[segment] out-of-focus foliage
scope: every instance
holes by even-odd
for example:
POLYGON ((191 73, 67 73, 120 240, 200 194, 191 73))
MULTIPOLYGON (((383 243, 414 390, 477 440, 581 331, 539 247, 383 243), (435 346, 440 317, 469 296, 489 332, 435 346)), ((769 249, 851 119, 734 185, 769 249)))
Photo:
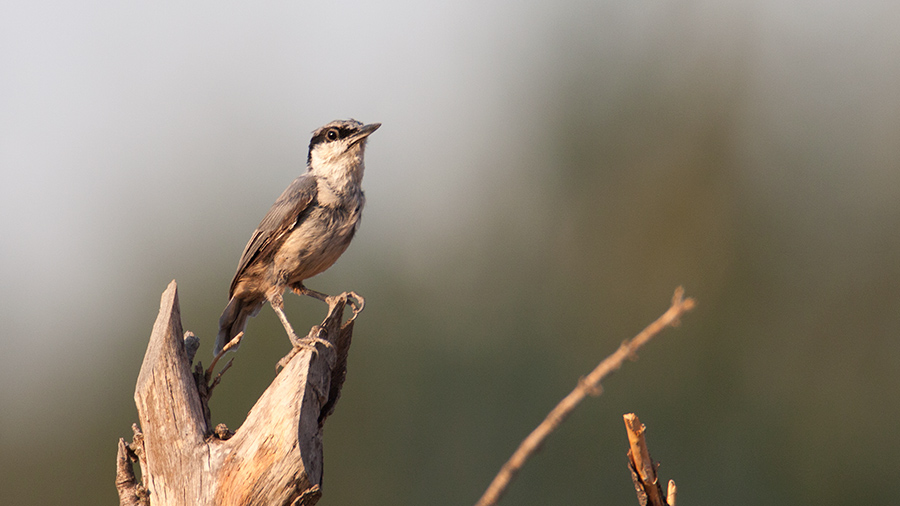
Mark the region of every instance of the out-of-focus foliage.
MULTIPOLYGON (((638 412, 662 477, 677 480, 681 501, 692 504, 885 504, 898 496, 900 383, 900 79, 895 7, 837 4, 705 2, 423 5, 414 4, 274 8, 209 5, 168 13, 150 6, 89 5, 100 22, 9 4, 0 13, 7 29, 17 20, 52 39, 46 46, 24 27, 0 37, 10 93, 1 93, 2 221, 9 231, 2 248, 3 388, 0 435, 0 504, 112 504, 115 443, 137 419, 131 396, 159 296, 171 278, 177 278, 185 326, 204 339, 199 358, 207 363, 215 326, 243 240, 305 159, 306 131, 342 115, 385 124, 369 142, 366 216, 360 236, 332 270, 307 284, 322 291, 358 290, 368 303, 357 325, 343 397, 326 425, 324 504, 464 504, 473 503, 517 444, 595 363, 663 312, 677 284, 700 304, 678 329, 667 331, 604 384, 604 394, 583 404, 524 469, 503 504, 633 504, 621 414, 638 412), (96 65, 83 73, 66 62, 96 65), (90 26, 116 37, 97 39, 90 26)), ((271 379, 289 341, 269 308, 250 323, 247 338, 212 401, 213 419, 235 428, 271 379)), ((319 302, 287 296, 287 312, 298 330, 318 322, 325 310, 319 302)))

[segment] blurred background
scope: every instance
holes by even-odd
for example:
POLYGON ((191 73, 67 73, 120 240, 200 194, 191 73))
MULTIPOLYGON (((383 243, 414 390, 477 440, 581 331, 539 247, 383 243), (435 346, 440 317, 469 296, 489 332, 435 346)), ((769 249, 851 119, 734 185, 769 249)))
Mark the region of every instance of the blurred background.
MULTIPOLYGON (((178 282, 184 326, 202 337, 199 359, 208 364, 217 323, 241 249, 270 204, 304 167, 310 131, 332 119, 351 117, 385 124, 368 143, 364 225, 349 250, 331 270, 306 284, 322 292, 359 291, 369 302, 356 327, 344 395, 325 431, 326 467, 322 505, 472 505, 519 442, 588 370, 665 310, 675 287, 682 284, 700 306, 604 383, 604 395, 586 401, 528 464, 503 500, 508 505, 637 504, 625 462, 624 412, 636 412, 647 426, 650 447, 663 479, 676 479, 683 504, 828 505, 894 502, 900 493, 900 127, 900 3, 775 1, 341 2, 59 2, 6 0, 0 4, 0 346, 0 504, 117 504, 114 478, 116 443, 137 419, 132 393, 161 295, 171 279, 178 282)), ((212 401, 213 420, 237 428, 290 346, 270 307, 249 324, 247 338, 212 401)), ((289 295, 287 311, 296 329, 308 329, 325 315, 322 303, 289 295)))

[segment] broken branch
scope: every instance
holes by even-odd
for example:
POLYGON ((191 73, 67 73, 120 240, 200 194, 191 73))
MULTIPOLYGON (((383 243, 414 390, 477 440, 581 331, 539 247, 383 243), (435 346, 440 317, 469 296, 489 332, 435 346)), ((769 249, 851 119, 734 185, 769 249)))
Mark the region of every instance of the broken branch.
POLYGON ((695 307, 695 301, 691 298, 683 299, 684 290, 679 286, 675 291, 670 308, 661 316, 632 339, 623 342, 617 350, 605 359, 590 373, 579 381, 575 389, 564 398, 546 417, 534 431, 525 438, 514 453, 501 469, 475 506, 488 506, 496 504, 523 465, 536 451, 550 434, 564 421, 586 396, 599 394, 601 381, 620 368, 626 359, 633 357, 640 348, 665 328, 669 326, 678 326, 681 316, 695 307))

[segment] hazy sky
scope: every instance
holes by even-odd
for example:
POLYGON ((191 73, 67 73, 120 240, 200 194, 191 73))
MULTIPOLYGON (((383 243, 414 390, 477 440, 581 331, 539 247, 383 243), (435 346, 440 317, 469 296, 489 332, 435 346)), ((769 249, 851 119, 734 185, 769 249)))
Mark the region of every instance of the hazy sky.
POLYGON ((537 8, 514 4, 387 2, 242 4, 161 2, 2 2, 0 11, 0 222, 5 238, 0 245, 0 313, 3 321, 0 372, 4 416, 16 416, 22 431, 43 419, 52 394, 63 399, 77 394, 52 384, 78 385, 96 365, 116 355, 116 319, 146 310, 134 301, 154 300, 165 284, 159 277, 175 277, 179 266, 206 260, 222 262, 221 284, 227 282, 245 239, 276 195, 303 169, 310 131, 329 120, 349 117, 385 123, 370 147, 365 234, 372 245, 382 243, 414 260, 433 237, 460 229, 476 214, 477 158, 507 148, 523 126, 511 114, 510 101, 529 94, 528 82, 515 83, 515 76, 534 65, 549 29, 537 8))

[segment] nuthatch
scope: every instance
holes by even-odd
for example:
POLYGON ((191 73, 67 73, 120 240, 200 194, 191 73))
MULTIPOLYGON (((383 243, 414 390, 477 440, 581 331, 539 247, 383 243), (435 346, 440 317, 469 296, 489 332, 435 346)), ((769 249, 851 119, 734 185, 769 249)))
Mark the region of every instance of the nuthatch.
MULTIPOLYGON (((280 319, 294 346, 302 345, 284 314, 283 293, 288 287, 300 295, 308 295, 324 301, 329 296, 305 287, 303 281, 330 268, 347 248, 359 226, 365 199, 361 186, 364 170, 364 154, 367 137, 380 127, 380 123, 365 124, 352 120, 334 121, 314 131, 309 147, 306 173, 295 179, 275 202, 253 233, 243 252, 230 288, 230 300, 220 319, 214 354, 218 355, 227 342, 244 330, 248 318, 257 314, 267 300, 280 319)), ((363 304, 362 298, 350 302, 358 312, 363 304)))

